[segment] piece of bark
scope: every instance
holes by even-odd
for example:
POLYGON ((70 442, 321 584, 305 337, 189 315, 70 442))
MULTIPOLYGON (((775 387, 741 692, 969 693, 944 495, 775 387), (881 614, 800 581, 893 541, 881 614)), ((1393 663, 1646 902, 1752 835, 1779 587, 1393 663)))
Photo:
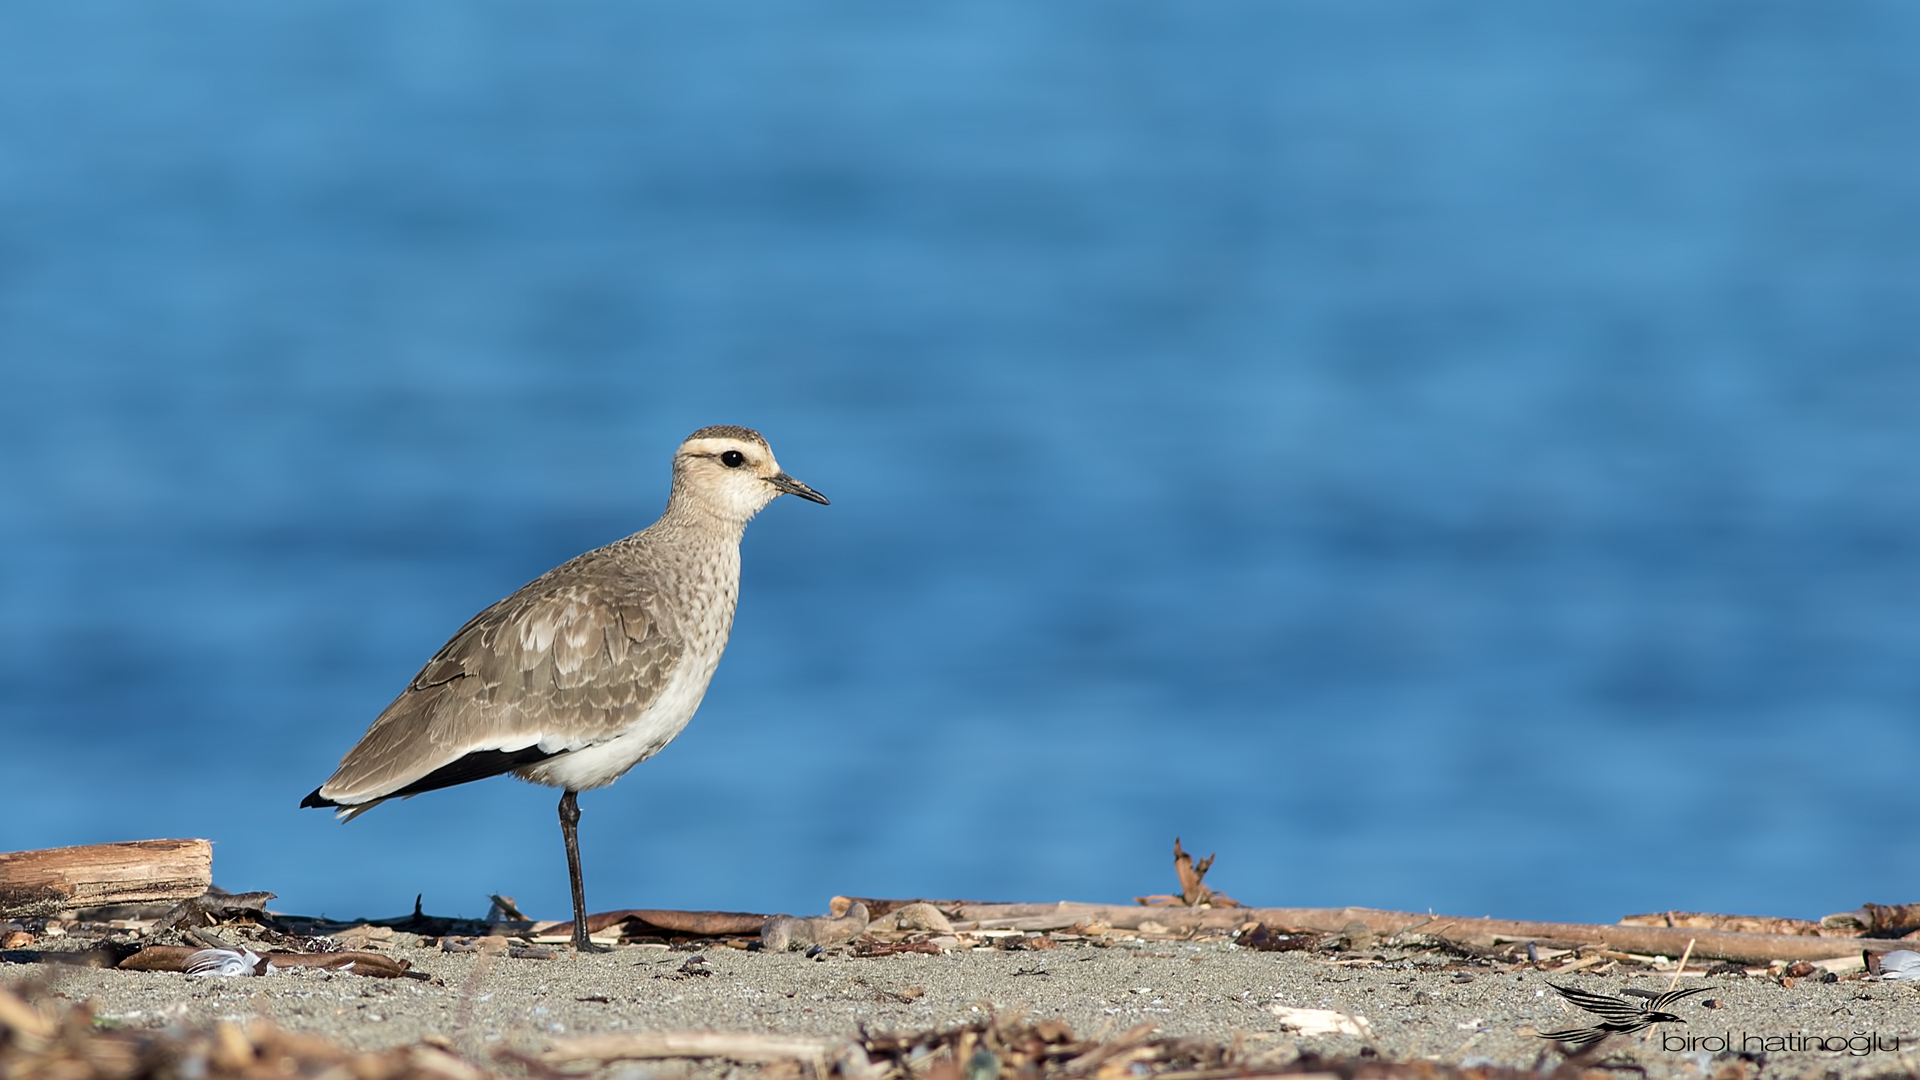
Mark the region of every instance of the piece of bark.
POLYGON ((772 1062, 790 1060, 821 1061, 839 1044, 832 1039, 747 1032, 685 1031, 615 1034, 557 1039, 544 1057, 551 1062, 638 1059, 693 1058, 721 1058, 744 1063, 772 1062))
POLYGON ((126 903, 185 900, 205 894, 211 883, 211 844, 205 839, 162 839, 0 853, 0 918, 44 917, 68 910, 126 903))
POLYGON ((1878 952, 1912 947, 1912 942, 1866 938, 1830 938, 1678 928, 1562 923, 1432 915, 1361 908, 1188 908, 1060 902, 1053 904, 964 905, 953 923, 957 932, 986 929, 1049 930, 1096 922, 1118 929, 1137 930, 1148 921, 1176 930, 1231 930, 1251 922, 1293 931, 1343 932, 1356 921, 1378 935, 1416 934, 1476 945, 1530 941, 1561 946, 1601 946, 1619 951, 1679 957, 1693 941, 1693 956, 1749 963, 1831 959, 1865 950, 1878 952))
POLYGON ((197 952, 201 951, 201 947, 194 946, 149 945, 116 964, 119 970, 164 972, 185 972, 187 958, 197 952))
POLYGON ((158 918, 153 927, 155 933, 173 929, 193 929, 212 926, 239 916, 255 917, 265 915, 265 904, 276 898, 276 894, 264 891, 234 894, 210 888, 205 894, 183 901, 158 918))
POLYGON ((271 966, 278 968, 307 967, 349 972, 353 974, 381 978, 399 978, 409 973, 410 961, 396 959, 378 953, 343 951, 334 953, 294 953, 272 952, 265 957, 271 966))

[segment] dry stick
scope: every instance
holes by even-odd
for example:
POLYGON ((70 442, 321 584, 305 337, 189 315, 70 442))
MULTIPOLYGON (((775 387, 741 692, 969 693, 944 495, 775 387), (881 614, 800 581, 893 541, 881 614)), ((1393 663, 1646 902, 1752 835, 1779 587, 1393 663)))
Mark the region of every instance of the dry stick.
POLYGON ((1690 939, 1676 969, 1673 977, 1669 985, 1669 992, 1677 987, 1678 980, 1685 968, 1695 944, 1695 939, 1690 939))
MULTIPOLYGON (((1695 942, 1690 939, 1669 984, 1669 992, 1675 989, 1693 950, 1695 942)), ((1640 1041, 1643 1044, 1649 1043, 1653 1037, 1654 1031, 1650 1026, 1642 1035, 1640 1041)))

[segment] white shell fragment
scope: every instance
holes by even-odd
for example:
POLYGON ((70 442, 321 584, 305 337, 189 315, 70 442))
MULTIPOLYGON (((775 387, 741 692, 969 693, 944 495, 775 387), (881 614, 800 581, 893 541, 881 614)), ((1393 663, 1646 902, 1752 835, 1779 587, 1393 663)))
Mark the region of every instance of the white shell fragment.
POLYGON ((1920 980, 1920 952, 1909 950, 1895 950, 1882 954, 1880 958, 1881 978, 1888 980, 1920 980))
POLYGON ((191 976, 210 976, 227 977, 264 975, 273 970, 265 959, 247 949, 236 950, 209 948, 189 954, 185 962, 185 973, 191 976))

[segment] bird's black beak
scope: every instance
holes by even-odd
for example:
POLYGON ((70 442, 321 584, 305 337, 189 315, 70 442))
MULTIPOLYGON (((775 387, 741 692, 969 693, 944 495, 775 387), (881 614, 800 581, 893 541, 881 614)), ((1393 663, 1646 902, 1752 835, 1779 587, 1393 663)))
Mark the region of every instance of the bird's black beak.
POLYGON ((827 498, 807 485, 782 472, 766 479, 769 483, 782 493, 791 494, 822 505, 831 505, 827 498))

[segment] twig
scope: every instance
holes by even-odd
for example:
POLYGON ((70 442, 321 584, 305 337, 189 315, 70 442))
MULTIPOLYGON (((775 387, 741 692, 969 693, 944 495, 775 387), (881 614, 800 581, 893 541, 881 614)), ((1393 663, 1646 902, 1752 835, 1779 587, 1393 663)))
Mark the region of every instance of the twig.
POLYGON ((1669 990, 1676 988, 1680 976, 1684 971, 1687 963, 1695 944, 1694 940, 1690 939, 1671 980, 1669 986, 1669 990))

